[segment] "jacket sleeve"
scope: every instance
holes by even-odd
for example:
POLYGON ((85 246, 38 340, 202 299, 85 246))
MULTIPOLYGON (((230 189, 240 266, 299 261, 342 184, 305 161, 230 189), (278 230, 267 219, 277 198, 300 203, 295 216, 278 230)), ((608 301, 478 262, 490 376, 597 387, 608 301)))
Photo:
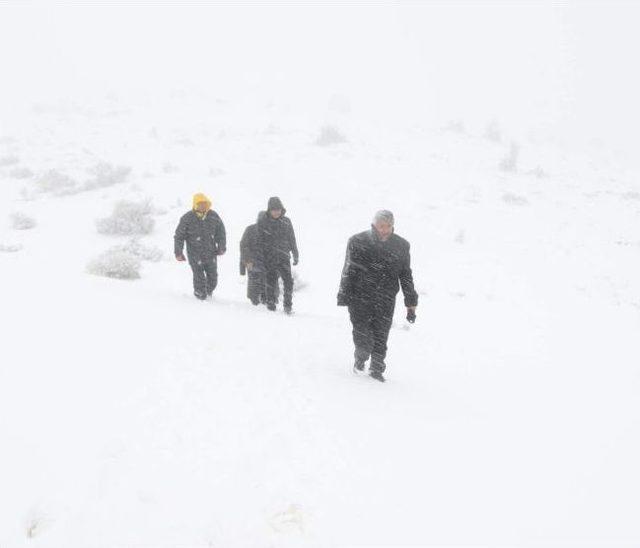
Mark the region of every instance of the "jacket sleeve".
POLYGON ((221 218, 219 216, 219 221, 214 240, 215 242, 217 251, 222 251, 222 252, 226 251, 226 233, 225 226, 221 218))
POLYGON ((344 265, 342 271, 339 291, 337 297, 337 302, 338 306, 345 306, 349 305, 349 302, 352 295, 352 281, 351 274, 352 270, 351 259, 353 248, 353 241, 349 240, 346 251, 344 265))
POLYGON ((174 252, 175 256, 182 256, 184 248, 184 243, 187 237, 187 217, 185 214, 180 220, 175 232, 174 237, 174 252))
POLYGON ((402 265, 399 275, 400 282, 404 297, 404 303, 406 307, 413 307, 418 305, 418 295, 415 290, 410 263, 410 249, 408 244, 403 258, 402 265))
POLYGON ((289 235, 290 245, 294 261, 297 262, 299 257, 299 254, 296 239, 294 230, 291 221, 289 221, 289 235))
POLYGON ((245 276, 246 270, 246 262, 248 262, 248 249, 249 229, 247 228, 244 232, 242 237, 240 241, 240 259, 239 263, 240 267, 240 274, 245 276))

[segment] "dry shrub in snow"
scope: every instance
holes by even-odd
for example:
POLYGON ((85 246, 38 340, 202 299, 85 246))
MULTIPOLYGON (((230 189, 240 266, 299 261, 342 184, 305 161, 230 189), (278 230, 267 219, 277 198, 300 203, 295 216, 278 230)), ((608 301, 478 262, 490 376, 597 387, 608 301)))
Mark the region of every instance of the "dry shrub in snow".
POLYGON ((529 201, 524 197, 510 192, 508 193, 504 193, 502 197, 503 201, 511 205, 524 206, 529 204, 529 201))
POLYGON ((151 204, 149 200, 145 200, 140 202, 122 201, 117 202, 110 217, 96 220, 97 231, 102 234, 117 235, 139 235, 148 234, 153 230, 154 224, 154 220, 151 215, 153 211, 151 204))
POLYGON ((143 244, 137 239, 133 237, 126 245, 118 246, 112 249, 119 249, 124 252, 128 253, 144 261, 158 262, 162 259, 163 253, 161 249, 156 246, 148 246, 143 244))
POLYGON ((320 133, 315 142, 316 145, 321 146, 329 146, 343 143, 348 142, 346 138, 335 126, 326 125, 321 128, 320 133))
POLYGON ((126 180, 131 171, 131 168, 126 166, 114 166, 109 163, 104 162, 96 165, 91 171, 94 176, 92 179, 86 181, 83 186, 83 190, 90 190, 107 187, 122 183, 126 180))
POLYGON ((513 172, 517 171, 517 165, 519 153, 519 147, 516 142, 511 141, 510 148, 508 153, 501 161, 499 166, 502 171, 513 172))
POLYGON ((0 252, 3 253, 11 253, 20 251, 22 249, 22 245, 20 244, 4 244, 0 243, 0 252))
POLYGON ((16 168, 10 172, 10 176, 13 178, 18 179, 26 179, 30 178, 34 176, 34 174, 30 169, 26 168, 16 168))
POLYGON ((68 193, 74 190, 77 184, 76 181, 67 175, 56 170, 49 170, 37 180, 38 189, 42 192, 50 192, 56 194, 61 194, 68 193))
POLYGON ((10 156, 6 156, 0 157, 0 167, 5 167, 14 165, 18 163, 19 163, 19 159, 17 156, 13 155, 8 155, 10 156))
POLYGON ((498 123, 496 119, 486 126, 484 135, 486 139, 493 142, 498 143, 502 141, 502 133, 498 123))
POLYGON ((34 219, 21 212, 16 212, 11 215, 11 224, 13 229, 20 230, 26 230, 31 229, 35 227, 37 223, 34 219))
POLYGON ((131 253, 118 246, 109 249, 88 263, 87 270, 90 274, 118 279, 137 279, 141 277, 139 272, 141 264, 140 259, 131 253))

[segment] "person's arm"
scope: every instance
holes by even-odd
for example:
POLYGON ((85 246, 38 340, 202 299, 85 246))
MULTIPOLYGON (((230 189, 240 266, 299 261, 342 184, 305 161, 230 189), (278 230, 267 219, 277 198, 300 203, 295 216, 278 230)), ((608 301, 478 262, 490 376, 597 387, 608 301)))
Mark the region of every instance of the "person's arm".
POLYGON ((353 246, 353 241, 349 240, 346 251, 344 265, 342 271, 339 291, 337 297, 337 302, 338 306, 348 306, 352 292, 351 283, 352 281, 351 276, 352 268, 351 261, 353 246))
POLYGON ((224 224, 221 218, 218 215, 218 225, 215 236, 214 240, 216 245, 217 254, 220 255, 224 254, 226 251, 226 232, 224 224))
POLYGON ((185 260, 183 252, 184 248, 184 243, 186 239, 187 235, 187 218, 185 214, 180 220, 175 232, 174 237, 174 253, 175 257, 179 260, 185 260))
POLYGON ((289 232, 290 246, 292 251, 293 259, 293 265, 297 265, 299 261, 299 254, 295 234, 291 221, 289 219, 289 232))
POLYGON ((404 297, 404 303, 407 308, 415 308, 418 303, 418 295, 414 287, 412 272, 410 265, 410 249, 408 243, 407 245, 406 252, 403 257, 401 269, 399 273, 399 278, 404 297))

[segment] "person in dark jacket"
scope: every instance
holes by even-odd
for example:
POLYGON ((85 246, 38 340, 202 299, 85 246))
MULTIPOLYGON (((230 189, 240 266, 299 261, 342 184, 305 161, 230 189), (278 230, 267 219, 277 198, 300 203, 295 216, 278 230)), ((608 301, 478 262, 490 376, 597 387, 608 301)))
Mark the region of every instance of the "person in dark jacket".
MULTIPOLYGON (((247 292, 247 296, 255 306, 261 303, 266 304, 266 272, 262 255, 258 240, 259 236, 258 223, 264 212, 260 212, 256 222, 246 228, 241 239, 240 246, 240 275, 248 274, 247 292)), ((275 302, 278 302, 279 287, 276 286, 276 295, 275 302)))
POLYGON ((407 241, 394 233, 394 217, 390 211, 382 210, 376 213, 370 230, 352 236, 348 243, 338 296, 338 306, 347 306, 353 327, 353 339, 355 347, 355 358, 354 371, 359 372, 364 370, 366 361, 371 357, 370 368, 370 376, 384 383, 385 360, 387 349, 387 342, 395 307, 396 296, 401 286, 404 296, 404 303, 407 308, 407 319, 411 322, 415 321, 415 312, 418 302, 418 296, 414 288, 412 273, 410 265, 410 246, 407 241))
POLYGON ((193 272, 193 280, 194 294, 199 300, 204 300, 212 294, 217 285, 217 256, 225 254, 226 248, 226 234, 224 224, 219 215, 211 209, 211 202, 204 194, 198 193, 193 196, 193 208, 181 217, 174 236, 174 248, 175 256, 178 261, 186 261, 183 251, 186 242, 188 262, 193 272))
POLYGON ((266 272, 266 288, 267 308, 273 312, 276 308, 276 296, 278 277, 282 277, 284 293, 283 297, 284 311, 290 315, 292 308, 293 280, 291 270, 290 254, 293 256, 293 265, 298 265, 299 255, 294 231, 291 221, 286 215, 286 210, 278 197, 271 197, 268 202, 267 211, 260 216, 258 223, 258 243, 263 259, 266 272))

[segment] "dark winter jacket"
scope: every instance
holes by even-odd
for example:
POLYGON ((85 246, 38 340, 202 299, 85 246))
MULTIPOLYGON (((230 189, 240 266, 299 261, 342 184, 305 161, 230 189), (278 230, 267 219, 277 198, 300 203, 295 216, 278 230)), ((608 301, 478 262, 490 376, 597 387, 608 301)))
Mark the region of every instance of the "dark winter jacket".
MULTIPOLYGON (((259 245, 259 233, 257 221, 256 223, 246 227, 240 242, 240 274, 243 275, 246 273, 246 267, 247 263, 253 263, 254 269, 262 270, 263 265, 262 254, 259 245)), ((259 214, 258 221, 260 220, 261 214, 259 214)))
POLYGON ((412 273, 410 265, 410 247, 409 242, 393 233, 386 242, 380 240, 375 230, 373 229, 355 235, 349 239, 338 297, 338 306, 344 306, 353 304, 393 306, 397 294, 401 285, 404 296, 404 303, 406 307, 417 306, 418 296, 414 288, 412 273))
POLYGON ((288 262, 291 254, 296 264, 298 260, 298 250, 294 230, 290 219, 285 216, 286 211, 278 197, 269 199, 268 210, 260 215, 257 225, 258 227, 258 244, 261 251, 263 260, 267 266, 279 263, 284 261, 288 262), (282 215, 277 219, 273 219, 268 211, 274 209, 282 209, 282 215))
POLYGON ((196 261, 213 257, 226 251, 226 234, 224 225, 222 220, 216 212, 212 210, 207 211, 202 218, 196 211, 192 210, 182 216, 176 230, 174 237, 175 246, 174 251, 176 256, 182 255, 185 241, 187 246, 187 254, 190 261, 196 261))

